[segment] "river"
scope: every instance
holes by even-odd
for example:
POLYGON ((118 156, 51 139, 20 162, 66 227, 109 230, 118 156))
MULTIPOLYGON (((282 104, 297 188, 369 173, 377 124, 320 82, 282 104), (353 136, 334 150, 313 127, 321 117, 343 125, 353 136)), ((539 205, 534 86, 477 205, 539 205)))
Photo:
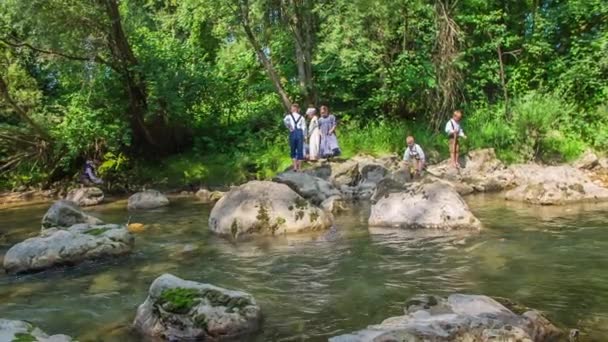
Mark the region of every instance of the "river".
MULTIPOLYGON (((367 228, 368 209, 363 206, 338 217, 336 225, 341 235, 334 239, 321 239, 315 236, 281 237, 234 243, 209 234, 207 223, 210 207, 189 199, 174 199, 170 207, 146 212, 128 213, 124 199, 86 210, 110 223, 140 222, 146 225, 146 231, 136 235, 136 249, 130 256, 19 276, 0 275, 0 318, 26 320, 34 323, 50 334, 68 334, 82 341, 140 341, 139 337, 129 329, 138 305, 145 300, 150 283, 160 274, 168 272, 183 278, 249 292, 256 298, 264 313, 263 330, 255 341, 326 341, 328 337, 358 329, 402 313, 404 302, 411 296, 422 293, 445 295, 458 292, 504 297, 542 311, 560 327, 582 329, 584 341, 608 341, 608 205, 582 205, 562 207, 539 207, 505 202, 497 196, 476 196, 466 198, 473 211, 485 226, 481 233, 470 235, 423 232, 367 228)), ((0 256, 14 244, 39 232, 41 218, 50 203, 38 203, 0 209, 0 256)))

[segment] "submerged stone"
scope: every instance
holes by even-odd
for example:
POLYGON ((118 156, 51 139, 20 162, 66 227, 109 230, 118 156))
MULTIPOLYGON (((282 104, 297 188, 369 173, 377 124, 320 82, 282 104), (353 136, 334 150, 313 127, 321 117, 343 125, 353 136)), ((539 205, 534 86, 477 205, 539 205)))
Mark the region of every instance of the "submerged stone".
POLYGON ((54 335, 50 336, 40 329, 30 323, 24 321, 0 319, 0 341, 23 342, 69 342, 74 341, 72 338, 66 335, 54 335))
POLYGON ((498 341, 508 342, 531 341, 555 341, 562 336, 562 332, 538 312, 531 310, 520 315, 513 312, 490 297, 479 295, 473 295, 453 294, 446 298, 431 296, 418 296, 409 300, 403 316, 392 317, 385 320, 380 324, 370 326, 363 330, 352 333, 330 338, 330 342, 424 341, 462 341, 475 342, 498 341))
POLYGON ((133 325, 142 334, 167 340, 199 340, 208 341, 236 340, 258 331, 261 323, 261 310, 251 295, 244 292, 229 290, 211 285, 181 279, 169 274, 164 274, 155 280, 150 287, 148 298, 138 309, 133 325))
POLYGON ((158 191, 151 189, 136 193, 129 197, 127 206, 129 210, 146 209, 152 209, 167 206, 170 204, 169 199, 165 195, 158 191))

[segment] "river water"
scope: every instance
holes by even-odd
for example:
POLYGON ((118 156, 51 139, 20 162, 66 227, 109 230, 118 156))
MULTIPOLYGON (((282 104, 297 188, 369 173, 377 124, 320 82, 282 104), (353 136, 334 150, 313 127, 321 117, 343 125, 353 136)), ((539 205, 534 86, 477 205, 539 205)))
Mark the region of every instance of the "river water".
MULTIPOLYGON (((608 205, 583 205, 553 208, 509 203, 492 196, 467 197, 470 207, 485 226, 480 234, 444 236, 439 234, 367 228, 366 221, 369 210, 363 206, 338 217, 336 224, 340 234, 330 239, 308 236, 254 240, 235 244, 212 235, 206 230, 210 207, 188 199, 175 199, 170 207, 146 212, 128 213, 124 199, 87 210, 109 223, 143 222, 148 230, 137 235, 135 251, 129 256, 21 276, 0 275, 0 318, 29 320, 51 334, 64 333, 85 341, 140 341, 139 337, 129 329, 137 307, 146 297, 149 286, 156 277, 166 272, 188 279, 252 293, 261 306, 265 317, 263 329, 255 341, 326 341, 328 337, 359 329, 402 313, 404 302, 411 296, 422 293, 445 295, 458 292, 504 297, 542 311, 560 327, 582 329, 584 341, 608 341, 608 205)), ((0 209, 0 256, 13 244, 38 233, 41 218, 50 204, 42 203, 0 209)))

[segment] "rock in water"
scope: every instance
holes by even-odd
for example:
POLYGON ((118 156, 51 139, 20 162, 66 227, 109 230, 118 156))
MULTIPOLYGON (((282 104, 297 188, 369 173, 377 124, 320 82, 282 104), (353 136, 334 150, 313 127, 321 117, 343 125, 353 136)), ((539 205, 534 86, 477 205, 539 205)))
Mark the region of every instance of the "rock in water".
POLYGON ((96 187, 85 187, 83 188, 78 188, 70 190, 66 196, 66 200, 73 202, 80 206, 92 206, 100 204, 104 199, 104 194, 102 190, 96 187))
POLYGON ((304 198, 310 200, 313 204, 318 205, 330 197, 340 197, 341 195, 340 191, 327 181, 318 177, 315 177, 305 173, 286 172, 276 176, 272 181, 285 184, 304 198))
POLYGON ((73 202, 65 200, 57 201, 51 206, 43 217, 42 222, 42 228, 50 228, 54 227, 59 228, 66 228, 79 223, 96 224, 102 224, 101 220, 83 212, 77 204, 73 202))
POLYGON ((376 203, 372 206, 369 221, 369 226, 411 228, 411 229, 424 228, 451 230, 457 229, 478 230, 482 227, 480 221, 472 214, 467 205, 457 192, 450 186, 436 182, 434 183, 413 183, 404 191, 386 194, 380 198, 376 198, 376 203))
POLYGON ((136 193, 129 197, 128 202, 128 210, 141 209, 152 209, 161 207, 169 205, 169 201, 167 197, 159 191, 155 190, 147 190, 140 192, 136 193))
POLYGON ((531 341, 554 341, 562 335, 561 331, 539 313, 535 311, 529 311, 519 315, 514 313, 490 297, 477 295, 452 294, 446 299, 433 296, 423 296, 410 300, 403 316, 394 317, 387 319, 380 324, 370 326, 364 330, 336 337, 330 338, 329 342, 368 342, 391 341, 466 341, 475 342, 498 341, 508 342, 531 341))
POLYGON ((261 322, 261 310, 251 295, 243 292, 229 290, 211 285, 184 280, 169 274, 164 274, 153 282, 149 290, 149 294, 144 303, 139 306, 133 325, 140 332, 145 335, 170 341, 181 340, 218 341, 229 340, 241 340, 247 336, 259 330, 261 322))
POLYGON ((593 183, 591 179, 582 171, 571 166, 564 165, 560 166, 544 166, 533 164, 526 164, 524 165, 515 165, 511 167, 515 175, 518 186, 506 193, 505 197, 507 200, 528 202, 528 203, 545 205, 556 205, 587 201, 608 201, 608 189, 602 187, 593 183))
POLYGON ((287 185, 265 181, 252 181, 231 190, 219 200, 212 210, 209 219, 209 229, 219 235, 236 237, 246 234, 257 234, 272 235, 276 233, 292 233, 328 229, 332 223, 332 216, 310 203, 291 189, 287 185))
POLYGON ((0 319, 0 341, 33 342, 69 342, 74 341, 72 338, 66 335, 54 335, 50 336, 37 327, 27 322, 23 321, 0 319))
POLYGON ((5 255, 3 262, 4 267, 8 273, 32 272, 47 269, 55 266, 76 264, 86 260, 125 254, 132 250, 134 243, 134 239, 124 226, 111 224, 101 225, 77 224, 65 230, 55 229, 46 229, 37 237, 27 239, 11 247, 5 255))
POLYGON ((320 207, 324 210, 329 213, 337 213, 348 210, 348 206, 344 200, 341 196, 333 196, 326 199, 321 203, 320 207))

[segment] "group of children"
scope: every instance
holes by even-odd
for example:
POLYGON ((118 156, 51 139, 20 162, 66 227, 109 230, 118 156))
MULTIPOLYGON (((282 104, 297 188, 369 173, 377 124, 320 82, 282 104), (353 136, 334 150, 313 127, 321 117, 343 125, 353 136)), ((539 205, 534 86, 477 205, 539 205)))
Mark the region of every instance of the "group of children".
MULTIPOLYGON (((462 111, 457 110, 453 112, 452 118, 446 123, 445 130, 448 140, 450 155, 450 161, 453 167, 459 170, 460 166, 458 159, 459 157, 459 139, 466 139, 466 136, 460 124, 462 117, 462 111)), ((416 144, 413 136, 408 136, 406 139, 406 148, 403 159, 405 169, 409 171, 412 177, 421 175, 426 163, 425 155, 420 145, 416 144)))
POLYGON ((328 106, 324 105, 320 106, 320 118, 317 114, 317 109, 312 105, 306 110, 306 115, 310 121, 310 125, 307 126, 305 117, 300 114, 300 106, 295 103, 291 105, 290 112, 284 118, 284 123, 290 132, 289 137, 290 151, 290 155, 293 162, 293 170, 297 172, 301 171, 301 165, 303 160, 316 161, 322 158, 328 158, 340 155, 340 150, 335 132, 337 125, 335 116, 330 113, 328 106))

